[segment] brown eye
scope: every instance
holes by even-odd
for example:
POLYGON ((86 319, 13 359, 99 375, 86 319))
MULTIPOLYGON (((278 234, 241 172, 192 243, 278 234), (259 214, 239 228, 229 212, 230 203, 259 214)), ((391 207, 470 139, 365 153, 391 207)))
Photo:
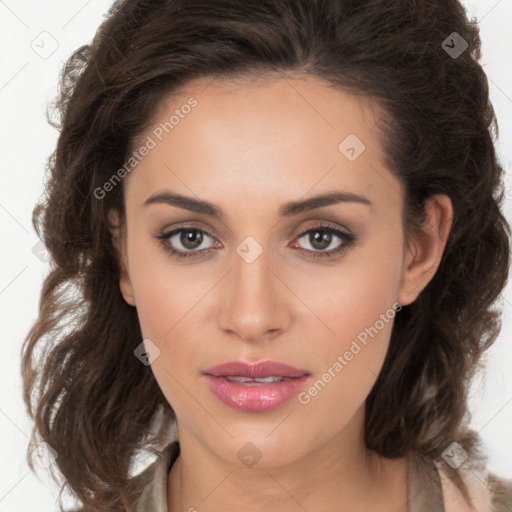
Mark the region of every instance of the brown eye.
POLYGON ((312 249, 305 249, 314 258, 318 258, 333 257, 340 254, 354 244, 357 240, 356 236, 350 233, 347 233, 327 225, 321 225, 312 228, 301 234, 297 240, 301 240, 302 238, 306 238, 307 242, 311 245, 312 249), (336 248, 326 251, 325 249, 332 245, 333 241, 337 238, 343 242, 337 244, 336 248))
MULTIPOLYGON (((355 235, 341 231, 328 225, 320 225, 310 229, 299 236, 297 240, 306 239, 313 249, 304 249, 303 251, 313 258, 326 258, 333 257, 340 254, 354 244, 357 240, 355 235), (331 245, 336 238, 342 241, 334 249, 326 250, 331 245)), ((156 237, 160 242, 165 251, 174 257, 181 258, 185 258, 198 256, 215 249, 214 247, 201 247, 208 237, 218 243, 213 236, 204 230, 199 228, 183 226, 166 233, 162 233, 156 237)), ((295 241, 294 247, 298 245, 295 241)))
POLYGON ((201 229, 192 227, 181 227, 166 233, 163 233, 155 237, 160 241, 163 248, 173 256, 180 258, 192 257, 212 249, 207 247, 199 249, 205 240, 205 236, 213 239, 212 235, 201 229))
POLYGON ((195 249, 200 246, 204 238, 202 232, 196 229, 188 229, 183 231, 182 229, 179 237, 179 241, 185 248, 190 249, 195 249))

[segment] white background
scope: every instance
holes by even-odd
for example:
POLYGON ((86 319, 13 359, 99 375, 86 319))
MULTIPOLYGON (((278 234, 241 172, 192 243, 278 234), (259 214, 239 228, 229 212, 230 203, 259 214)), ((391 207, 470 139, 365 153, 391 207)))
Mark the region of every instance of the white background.
MULTIPOLYGON (((110 0, 46 0, 42 2, 23 0, 0 0, 0 94, 1 122, 0 224, 2 231, 2 244, 0 274, 0 305, 2 328, 2 356, 0 360, 1 389, 0 406, 0 512, 54 511, 57 492, 42 469, 36 477, 29 470, 24 458, 31 427, 21 397, 20 351, 22 342, 36 318, 40 289, 48 265, 33 255, 32 248, 38 241, 31 223, 32 210, 42 191, 44 164, 56 144, 57 132, 46 123, 45 111, 47 102, 55 98, 58 76, 64 61, 78 46, 89 42, 110 6, 110 0), (40 44, 41 36, 45 38, 45 49, 58 45, 55 52, 43 60, 32 48, 40 44), (40 35, 44 30, 52 36, 40 35)), ((501 476, 512 478, 512 443, 509 436, 512 431, 512 326, 511 322, 512 294, 510 284, 504 293, 505 310, 502 333, 493 347, 488 351, 486 372, 475 381, 471 396, 472 427, 481 432, 489 454, 489 469, 501 476)), ((508 220, 512 221, 512 181, 511 176, 512 146, 512 32, 509 25, 512 20, 512 0, 465 0, 464 4, 470 14, 479 20, 483 45, 483 64, 489 79, 491 99, 497 113, 500 135, 497 147, 501 161, 507 170, 507 201, 505 209, 508 220)))

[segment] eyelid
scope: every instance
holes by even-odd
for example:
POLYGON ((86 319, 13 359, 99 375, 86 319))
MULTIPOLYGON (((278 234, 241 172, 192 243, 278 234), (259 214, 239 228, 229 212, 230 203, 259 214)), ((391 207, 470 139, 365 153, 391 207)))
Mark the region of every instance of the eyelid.
MULTIPOLYGON (((339 238, 342 242, 337 248, 328 250, 320 250, 316 251, 308 249, 303 249, 299 248, 299 253, 307 253, 309 258, 329 258, 333 259, 337 256, 339 256, 358 241, 358 237, 352 233, 345 227, 341 228, 333 225, 328 221, 312 221, 312 225, 303 229, 300 233, 293 238, 294 241, 299 240, 309 233, 316 230, 328 232, 339 238)), ((174 249, 168 246, 167 241, 182 231, 189 230, 200 232, 218 242, 217 238, 203 228, 190 223, 184 223, 174 227, 166 229, 159 233, 152 236, 157 239, 164 250, 174 257, 180 258, 199 257, 217 249, 210 247, 205 249, 184 251, 180 249, 174 249)))
POLYGON ((318 220, 316 221, 311 221, 311 223, 307 225, 307 227, 301 230, 301 232, 295 237, 300 237, 307 233, 313 229, 326 228, 341 232, 347 235, 352 235, 351 231, 347 228, 338 224, 333 224, 332 222, 323 220, 318 220))
MULTIPOLYGON (((308 225, 295 235, 294 234, 297 230, 294 228, 287 230, 286 237, 301 237, 312 229, 323 227, 342 232, 347 235, 352 235, 351 230, 345 226, 338 223, 335 224, 330 221, 319 219, 311 221, 308 221, 308 225)), ((182 229, 195 229, 202 232, 215 239, 217 238, 209 232, 209 228, 205 228, 200 225, 196 224, 196 222, 202 223, 201 221, 185 221, 182 223, 178 223, 162 229, 153 234, 154 238, 160 235, 167 235, 175 231, 182 229)))

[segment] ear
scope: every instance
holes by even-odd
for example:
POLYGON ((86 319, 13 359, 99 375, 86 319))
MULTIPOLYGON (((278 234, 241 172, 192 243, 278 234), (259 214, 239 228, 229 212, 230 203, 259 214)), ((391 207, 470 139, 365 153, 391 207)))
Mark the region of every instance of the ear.
POLYGON ((452 224, 453 210, 451 200, 445 194, 437 194, 430 197, 426 202, 425 208, 426 212, 426 218, 420 233, 414 234, 406 247, 401 285, 399 291, 398 302, 403 305, 408 305, 413 302, 434 276, 439 266, 452 224))
POLYGON ((125 234, 120 226, 119 212, 112 210, 108 212, 109 225, 109 229, 112 237, 112 241, 116 255, 116 259, 118 263, 120 279, 119 283, 121 292, 126 302, 135 307, 135 299, 129 273, 127 259, 125 234))

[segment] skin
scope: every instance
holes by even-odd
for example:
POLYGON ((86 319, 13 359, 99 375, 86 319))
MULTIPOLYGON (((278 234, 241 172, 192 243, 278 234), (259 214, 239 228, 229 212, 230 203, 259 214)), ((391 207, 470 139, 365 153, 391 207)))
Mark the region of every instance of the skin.
POLYGON ((366 99, 336 90, 317 78, 296 75, 260 83, 197 80, 162 104, 155 123, 138 139, 142 141, 192 96, 199 102, 152 150, 125 179, 126 224, 120 230, 117 216, 112 214, 112 233, 120 255, 120 286, 124 299, 136 308, 144 338, 152 341, 161 352, 150 366, 167 400, 176 413, 181 453, 168 476, 168 507, 170 511, 248 511, 407 510, 407 468, 405 459, 387 459, 366 448, 363 437, 364 403, 380 371, 388 348, 393 321, 388 322, 307 405, 294 398, 279 408, 262 413, 237 411, 221 403, 208 389, 202 371, 218 363, 240 359, 252 362, 269 359, 309 370, 311 377, 305 389, 319 379, 365 328, 369 328, 396 303, 411 304, 437 271, 451 226, 452 204, 446 195, 434 195, 427 204, 428 219, 422 232, 405 242, 402 226, 403 184, 384 167, 378 131, 374 125, 377 106, 366 99), (366 197, 372 205, 350 202, 338 203, 287 218, 279 217, 278 210, 287 201, 296 201, 329 191, 347 191, 366 197), (165 190, 212 202, 226 213, 222 220, 166 204, 143 205, 148 197, 165 190), (184 224, 208 231, 198 249, 181 244, 179 235, 167 243, 179 251, 203 251, 203 255, 179 260, 168 254, 154 237, 184 224), (331 258, 314 259, 307 254, 332 251, 346 242, 336 236, 322 248, 306 231, 323 223, 359 237, 357 243, 331 258), (350 134, 355 134, 367 147, 354 161, 349 161, 337 147, 350 134), (250 264, 235 251, 247 236, 253 237, 264 251, 250 264), (252 468, 243 465, 236 454, 250 441, 257 447, 262 457, 252 468))

